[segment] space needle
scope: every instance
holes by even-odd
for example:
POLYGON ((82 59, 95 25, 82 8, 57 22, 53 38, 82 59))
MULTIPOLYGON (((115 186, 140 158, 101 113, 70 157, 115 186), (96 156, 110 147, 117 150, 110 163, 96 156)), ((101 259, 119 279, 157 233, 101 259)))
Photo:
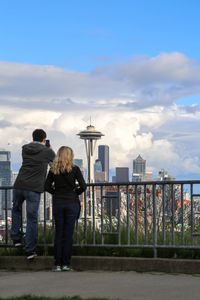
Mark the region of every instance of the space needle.
POLYGON ((105 135, 100 132, 101 131, 96 131, 94 126, 90 124, 91 125, 87 126, 86 130, 84 130, 78 133, 77 135, 80 136, 80 139, 83 139, 85 143, 86 153, 88 165, 88 183, 94 183, 94 154, 97 140, 101 139, 101 137, 105 135))

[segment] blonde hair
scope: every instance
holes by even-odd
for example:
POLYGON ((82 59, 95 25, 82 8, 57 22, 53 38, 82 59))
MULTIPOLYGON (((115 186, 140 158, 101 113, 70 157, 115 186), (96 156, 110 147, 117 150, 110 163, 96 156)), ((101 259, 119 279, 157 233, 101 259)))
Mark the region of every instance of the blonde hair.
POLYGON ((63 147, 60 147, 54 160, 51 167, 51 171, 55 174, 59 174, 66 171, 69 172, 71 171, 73 166, 73 162, 74 154, 72 149, 71 148, 66 146, 61 146, 63 147))

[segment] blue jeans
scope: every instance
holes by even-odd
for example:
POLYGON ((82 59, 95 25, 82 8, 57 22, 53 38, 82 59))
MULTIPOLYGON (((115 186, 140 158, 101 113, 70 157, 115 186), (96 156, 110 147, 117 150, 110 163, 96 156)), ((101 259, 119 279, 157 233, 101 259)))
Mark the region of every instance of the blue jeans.
POLYGON ((38 227, 38 212, 40 200, 40 193, 21 189, 14 189, 13 192, 13 198, 12 217, 11 238, 14 240, 21 240, 22 236, 22 205, 25 199, 26 201, 26 208, 27 222, 25 238, 25 250, 27 253, 35 251, 37 243, 38 227))
POLYGON ((58 201, 57 202, 56 199, 53 202, 53 212, 55 224, 54 252, 55 264, 56 265, 65 265, 69 266, 70 264, 71 257, 72 251, 73 237, 74 227, 79 213, 80 207, 80 205, 78 201, 67 201, 67 200, 62 202, 58 201))

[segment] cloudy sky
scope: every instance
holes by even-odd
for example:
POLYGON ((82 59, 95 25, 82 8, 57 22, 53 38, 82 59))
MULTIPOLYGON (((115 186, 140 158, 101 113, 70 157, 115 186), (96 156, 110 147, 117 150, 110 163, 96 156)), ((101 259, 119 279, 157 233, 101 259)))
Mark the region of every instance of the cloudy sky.
POLYGON ((64 144, 73 147, 76 158, 83 158, 86 164, 85 150, 83 142, 76 134, 88 126, 91 118, 95 128, 105 134, 99 144, 106 144, 110 146, 110 161, 112 174, 115 167, 126 166, 132 170, 132 160, 140 154, 147 160, 147 167, 156 176, 159 170, 163 168, 178 179, 199 179, 200 169, 200 45, 199 41, 200 31, 200 2, 196 0, 189 1, 185 0, 152 1, 116 0, 105 1, 83 0, 68 1, 62 0, 17 0, 1 0, 0 5, 0 147, 11 151, 13 169, 17 170, 21 162, 21 146, 31 140, 31 133, 36 128, 44 128, 47 132, 54 150, 64 144))

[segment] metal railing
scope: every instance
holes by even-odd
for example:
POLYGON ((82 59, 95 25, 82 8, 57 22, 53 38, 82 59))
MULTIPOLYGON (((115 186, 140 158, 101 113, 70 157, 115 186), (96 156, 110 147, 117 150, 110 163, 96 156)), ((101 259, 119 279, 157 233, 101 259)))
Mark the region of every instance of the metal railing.
MULTIPOLYGON (((74 235, 74 245, 78 245, 90 247, 119 247, 142 248, 152 248, 156 258, 158 248, 171 248, 200 249, 200 181, 187 180, 185 181, 156 181, 140 182, 118 183, 98 183, 88 185, 87 190, 80 198, 82 205, 81 215, 77 223, 74 235)), ((53 233, 54 227, 52 213, 52 205, 51 198, 49 194, 44 193, 41 198, 39 217, 39 243, 45 247, 53 243, 53 233)), ((0 247, 11 247, 12 245, 9 235, 11 224, 11 211, 12 187, 0 187, 0 247)), ((25 206, 24 208, 22 228, 25 233, 26 221, 25 206)))

